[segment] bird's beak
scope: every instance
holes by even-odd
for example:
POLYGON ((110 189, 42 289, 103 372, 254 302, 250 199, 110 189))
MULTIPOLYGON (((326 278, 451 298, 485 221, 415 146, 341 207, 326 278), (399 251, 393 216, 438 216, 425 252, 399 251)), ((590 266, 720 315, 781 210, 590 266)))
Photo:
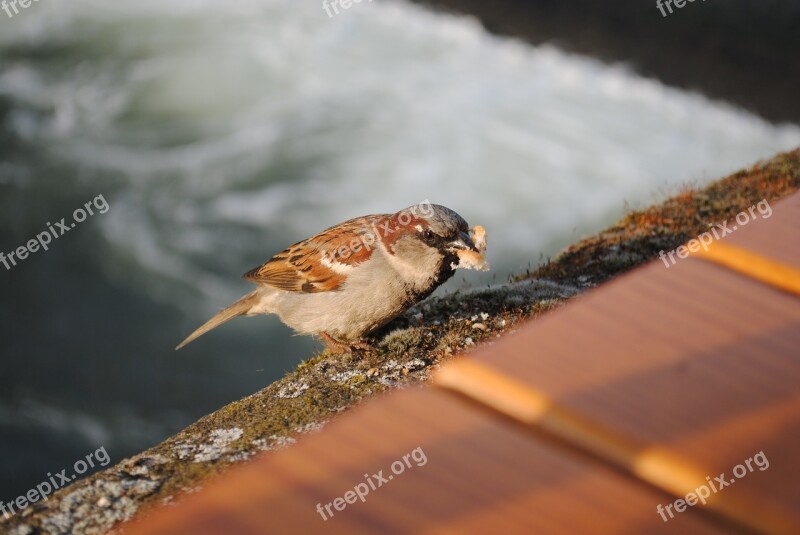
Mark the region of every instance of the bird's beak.
POLYGON ((467 232, 461 232, 458 238, 448 244, 448 249, 453 250, 471 250, 477 252, 479 252, 476 246, 467 232))

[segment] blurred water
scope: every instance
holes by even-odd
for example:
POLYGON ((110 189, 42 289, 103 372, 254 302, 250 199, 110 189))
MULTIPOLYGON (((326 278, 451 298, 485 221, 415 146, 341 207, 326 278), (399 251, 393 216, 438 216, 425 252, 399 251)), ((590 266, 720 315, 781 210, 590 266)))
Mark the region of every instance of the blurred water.
POLYGON ((449 206, 489 231, 493 273, 486 278, 469 272, 448 287, 503 279, 622 215, 625 200, 634 205, 652 202, 684 183, 701 183, 800 143, 800 127, 776 126, 736 109, 591 60, 488 35, 471 19, 432 14, 406 3, 387 0, 359 4, 331 19, 317 2, 272 0, 192 1, 74 0, 39 2, 10 20, 0 13, 0 250, 8 252, 101 193, 112 207, 8 272, 0 266, 0 353, 0 499, 9 498, 102 444, 115 460, 153 444, 203 414, 266 385, 308 355, 315 342, 294 336, 274 318, 239 319, 175 355, 171 348, 199 323, 250 288, 238 276, 288 245, 341 220, 366 213, 392 211, 425 199, 449 206))

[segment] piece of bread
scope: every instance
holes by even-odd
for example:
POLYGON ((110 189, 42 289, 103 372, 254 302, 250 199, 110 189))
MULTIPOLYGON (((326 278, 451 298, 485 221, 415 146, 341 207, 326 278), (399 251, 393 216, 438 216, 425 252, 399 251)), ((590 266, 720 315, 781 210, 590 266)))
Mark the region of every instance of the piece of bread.
POLYGON ((466 250, 462 250, 458 251, 459 262, 458 266, 453 267, 468 269, 473 269, 481 271, 489 271, 490 267, 485 257, 485 253, 487 248, 487 237, 485 229, 479 225, 470 230, 470 235, 478 251, 466 250))

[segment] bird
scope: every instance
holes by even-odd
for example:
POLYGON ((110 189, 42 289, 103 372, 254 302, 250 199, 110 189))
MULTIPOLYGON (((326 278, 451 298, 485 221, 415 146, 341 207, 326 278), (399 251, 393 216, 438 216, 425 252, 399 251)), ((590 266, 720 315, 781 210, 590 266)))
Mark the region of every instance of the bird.
POLYGON ((239 316, 275 314, 298 334, 319 336, 333 353, 351 352, 357 349, 367 350, 372 347, 364 338, 386 325, 413 305, 423 300, 450 278, 458 267, 488 270, 485 258, 486 241, 483 226, 470 229, 464 218, 447 207, 425 201, 391 214, 374 214, 355 218, 331 227, 280 252, 258 267, 244 274, 243 278, 257 285, 256 289, 221 311, 187 337, 176 349, 180 349, 209 331, 239 316))

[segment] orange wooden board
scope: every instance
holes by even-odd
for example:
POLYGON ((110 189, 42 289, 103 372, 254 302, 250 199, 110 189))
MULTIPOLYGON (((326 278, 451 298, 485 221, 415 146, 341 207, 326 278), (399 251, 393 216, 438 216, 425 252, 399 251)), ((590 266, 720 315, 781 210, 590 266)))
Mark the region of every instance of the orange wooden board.
POLYGON ((287 450, 263 458, 229 475, 206 491, 188 498, 176 515, 163 510, 144 524, 125 532, 139 535, 303 533, 625 533, 725 533, 697 515, 684 513, 666 523, 656 514, 656 504, 672 502, 672 498, 594 461, 537 440, 497 416, 440 391, 429 388, 395 393, 371 402, 333 421, 320 435, 309 437, 287 450), (316 510, 317 503, 325 505, 380 470, 388 481, 361 500, 349 505, 326 521, 316 510), (427 458, 423 467, 410 458, 412 466, 399 475, 392 475, 392 463, 419 447, 427 458))
MULTIPOLYGON (((750 218, 746 225, 727 235, 723 241, 751 250, 800 269, 800 235, 797 230, 800 225, 800 195, 796 194, 784 200, 770 205, 773 212, 769 219, 764 219, 760 212, 756 208, 757 219, 750 218)), ((736 221, 732 220, 728 227, 732 229, 731 225, 739 226, 736 221)))
MULTIPOLYGON (((708 469, 708 476, 730 471, 738 464, 763 450, 771 468, 748 475, 745 485, 773 502, 794 510, 800 522, 800 465, 797 454, 800 437, 800 299, 700 259, 689 258, 668 269, 658 261, 588 294, 495 345, 475 353, 476 360, 521 381, 595 421, 643 442, 668 446, 708 469)), ((785 246, 800 246, 797 230, 783 235, 785 246)), ((766 223, 758 232, 770 232, 766 223)))

